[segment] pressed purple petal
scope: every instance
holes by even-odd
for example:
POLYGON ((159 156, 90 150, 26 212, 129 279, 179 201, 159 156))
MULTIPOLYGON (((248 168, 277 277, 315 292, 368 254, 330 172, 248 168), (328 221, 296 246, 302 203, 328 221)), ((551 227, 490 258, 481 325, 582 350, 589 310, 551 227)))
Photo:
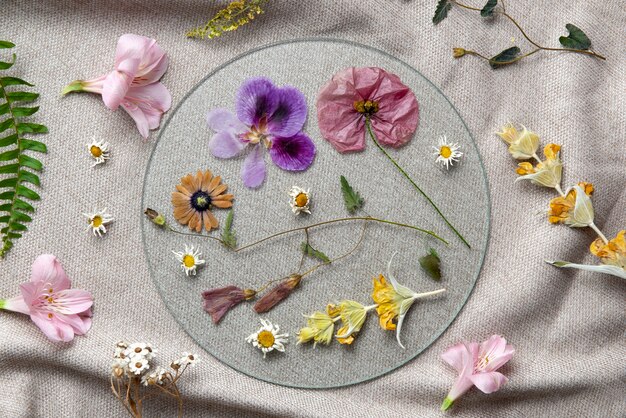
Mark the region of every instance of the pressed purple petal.
POLYGON ((307 116, 307 106, 305 97, 296 87, 287 86, 278 89, 278 103, 276 109, 268 119, 268 132, 274 136, 290 137, 301 131, 307 116))
POLYGON ((228 310, 241 302, 246 298, 243 290, 235 286, 226 286, 226 287, 208 290, 202 293, 205 311, 210 314, 214 323, 218 324, 228 310))
POLYGON ((209 149, 214 156, 220 158, 231 158, 237 155, 245 148, 247 144, 240 140, 238 135, 232 128, 227 130, 221 131, 213 135, 209 142, 209 149))
POLYGON ((230 111, 226 109, 222 108, 218 108, 210 111, 207 115, 207 123, 209 128, 216 132, 218 132, 230 129, 234 129, 238 133, 242 133, 246 130, 246 126, 230 111))
POLYGON ((252 78, 245 81, 237 92, 235 108, 239 120, 248 126, 257 126, 261 118, 265 116, 269 116, 275 112, 278 104, 278 90, 270 80, 262 77, 252 78))
POLYGON ((269 152, 273 162, 279 167, 285 170, 294 171, 301 171, 307 169, 313 161, 316 150, 315 146, 311 139, 306 135, 301 132, 291 137, 276 137, 272 138, 272 143, 269 152))
POLYGON ((263 152, 263 148, 260 144, 256 144, 253 148, 245 160, 241 172, 241 176, 245 186, 249 188, 255 188, 260 186, 264 181, 266 174, 266 169, 263 152))

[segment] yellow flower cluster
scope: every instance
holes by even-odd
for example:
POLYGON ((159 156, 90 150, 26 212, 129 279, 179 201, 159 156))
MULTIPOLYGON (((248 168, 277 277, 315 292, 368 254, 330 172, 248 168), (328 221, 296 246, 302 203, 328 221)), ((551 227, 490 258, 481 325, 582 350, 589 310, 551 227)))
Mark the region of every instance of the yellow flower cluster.
POLYGON ((186 36, 192 38, 211 38, 219 37, 222 33, 235 30, 253 20, 256 16, 264 12, 262 8, 269 0, 243 0, 231 2, 226 8, 219 11, 207 24, 202 27, 198 27, 188 31, 186 36))
POLYGON ((594 210, 591 199, 594 187, 591 183, 581 182, 563 192, 560 185, 563 165, 560 159, 560 145, 550 143, 544 147, 545 160, 541 160, 537 154, 540 142, 539 137, 534 133, 529 131, 524 127, 520 132, 513 124, 508 123, 496 134, 508 144, 509 153, 517 160, 534 160, 536 165, 528 161, 519 162, 516 172, 519 176, 515 181, 528 180, 534 184, 555 189, 560 195, 550 200, 547 213, 549 222, 553 224, 564 224, 570 227, 591 227, 600 237, 591 243, 590 252, 600 258, 601 264, 597 266, 578 264, 562 261, 548 262, 556 267, 573 268, 589 271, 596 271, 614 275, 619 277, 626 278, 626 243, 624 239, 625 231, 620 231, 615 239, 609 241, 594 223, 594 210))

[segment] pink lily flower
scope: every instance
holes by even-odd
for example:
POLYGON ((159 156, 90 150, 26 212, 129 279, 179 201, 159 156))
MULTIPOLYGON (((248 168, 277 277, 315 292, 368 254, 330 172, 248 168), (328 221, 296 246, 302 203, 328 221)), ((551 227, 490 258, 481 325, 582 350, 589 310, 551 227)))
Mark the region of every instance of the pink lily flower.
POLYGON ((459 374, 452 388, 443 402, 441 408, 442 412, 449 409, 456 400, 474 386, 483 392, 488 394, 496 391, 508 381, 507 377, 496 370, 509 361, 515 352, 514 347, 506 343, 505 339, 498 335, 493 335, 486 341, 480 344, 474 342, 457 344, 447 349, 442 355, 442 359, 454 368, 459 374))
POLYGON ((32 320, 50 340, 67 342, 72 340, 75 335, 83 335, 91 328, 91 308, 93 304, 93 298, 90 292, 78 289, 71 289, 71 284, 60 263, 55 256, 47 254, 38 257, 32 265, 31 281, 20 285, 21 295, 10 299, 0 300, 0 309, 23 313, 29 315, 32 320))
POLYGON ((120 105, 133 118, 142 136, 147 139, 150 130, 158 128, 162 116, 171 106, 171 96, 168 90, 159 81, 167 69, 168 61, 164 51, 157 45, 156 40, 142 36, 127 34, 120 37, 116 50, 115 63, 115 69, 109 73, 90 80, 78 80, 71 83, 63 89, 63 94, 76 91, 90 92, 102 95, 103 102, 110 110, 116 110, 120 105))

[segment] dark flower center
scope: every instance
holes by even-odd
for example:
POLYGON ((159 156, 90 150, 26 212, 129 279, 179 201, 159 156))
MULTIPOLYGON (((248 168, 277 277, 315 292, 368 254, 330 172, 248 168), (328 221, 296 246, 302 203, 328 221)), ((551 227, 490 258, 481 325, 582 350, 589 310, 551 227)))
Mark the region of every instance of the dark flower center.
POLYGON ((367 116, 373 115, 379 111, 379 106, 377 102, 368 100, 366 101, 360 100, 362 101, 355 101, 353 105, 354 109, 358 112, 367 116))
POLYGON ((206 192, 202 191, 197 191, 192 195, 191 199, 191 205, 195 210, 199 211, 203 211, 207 210, 210 206, 212 201, 210 196, 206 192))

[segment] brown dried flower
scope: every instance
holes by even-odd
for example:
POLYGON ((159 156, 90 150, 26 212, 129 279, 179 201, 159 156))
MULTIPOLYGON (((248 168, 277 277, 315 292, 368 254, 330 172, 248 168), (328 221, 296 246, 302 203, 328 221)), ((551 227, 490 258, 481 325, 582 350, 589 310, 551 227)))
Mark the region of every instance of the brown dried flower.
POLYGON ((211 316, 214 323, 218 324, 228 310, 245 300, 251 299, 256 295, 256 291, 249 289, 244 289, 234 286, 226 286, 226 287, 208 290, 203 292, 202 295, 204 302, 204 308, 211 316))
POLYGON ((284 280, 272 289, 255 304, 254 309, 258 313, 262 313, 267 312, 283 300, 288 297, 293 290, 298 286, 302 278, 302 276, 298 274, 294 274, 284 280))

